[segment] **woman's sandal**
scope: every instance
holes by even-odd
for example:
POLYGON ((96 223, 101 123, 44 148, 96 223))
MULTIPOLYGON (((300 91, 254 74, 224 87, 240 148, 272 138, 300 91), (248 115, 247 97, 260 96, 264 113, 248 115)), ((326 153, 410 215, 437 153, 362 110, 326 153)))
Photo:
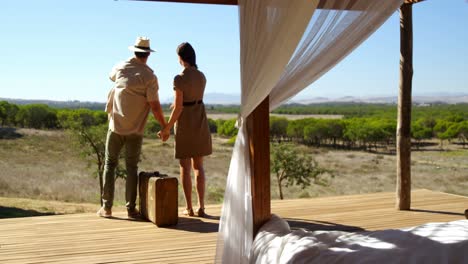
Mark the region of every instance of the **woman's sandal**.
POLYGON ((190 208, 186 208, 182 213, 183 215, 188 216, 194 216, 194 212, 192 208, 188 209, 190 208))
POLYGON ((197 211, 197 216, 200 217, 205 217, 206 216, 206 212, 205 214, 204 208, 199 208, 197 211))

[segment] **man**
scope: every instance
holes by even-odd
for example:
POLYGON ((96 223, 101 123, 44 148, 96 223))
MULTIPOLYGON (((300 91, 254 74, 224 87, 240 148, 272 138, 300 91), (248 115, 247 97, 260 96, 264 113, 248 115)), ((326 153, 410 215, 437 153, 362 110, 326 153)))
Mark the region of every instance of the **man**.
POLYGON ((103 205, 97 213, 101 217, 111 217, 114 194, 115 171, 121 149, 125 146, 125 158, 127 174, 125 195, 128 218, 139 218, 139 213, 136 207, 137 186, 138 178, 137 174, 144 130, 150 109, 161 127, 165 127, 166 123, 158 97, 158 81, 153 71, 147 64, 150 53, 155 51, 150 48, 150 40, 143 37, 138 37, 134 45, 128 48, 134 52, 135 56, 115 66, 110 73, 110 79, 116 84, 109 93, 106 110, 109 116, 109 129, 106 140, 105 161, 102 201, 103 205))

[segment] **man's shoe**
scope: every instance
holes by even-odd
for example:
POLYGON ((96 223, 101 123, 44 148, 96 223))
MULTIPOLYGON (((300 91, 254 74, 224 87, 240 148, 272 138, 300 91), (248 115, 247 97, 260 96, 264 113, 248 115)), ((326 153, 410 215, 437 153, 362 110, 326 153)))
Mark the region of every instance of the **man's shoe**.
POLYGON ((127 209, 127 214, 129 219, 140 219, 141 217, 140 212, 135 208, 131 209, 127 209))
POLYGON ((100 217, 108 218, 112 217, 112 210, 104 207, 104 206, 102 207, 98 210, 97 215, 100 217))

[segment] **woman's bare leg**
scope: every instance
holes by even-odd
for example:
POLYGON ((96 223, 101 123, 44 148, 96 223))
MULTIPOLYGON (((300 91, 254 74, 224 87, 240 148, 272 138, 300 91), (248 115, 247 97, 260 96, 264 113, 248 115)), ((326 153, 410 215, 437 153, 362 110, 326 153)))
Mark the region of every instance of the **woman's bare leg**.
POLYGON ((188 209, 192 209, 192 202, 191 198, 192 190, 191 171, 190 160, 189 158, 187 159, 181 159, 179 160, 180 168, 180 180, 181 180, 185 198, 186 202, 186 208, 188 209))
POLYGON ((205 175, 203 165, 203 157, 195 157, 193 158, 192 159, 192 165, 194 172, 196 184, 197 193, 198 197, 199 208, 205 209, 204 208, 204 204, 205 184, 205 175))

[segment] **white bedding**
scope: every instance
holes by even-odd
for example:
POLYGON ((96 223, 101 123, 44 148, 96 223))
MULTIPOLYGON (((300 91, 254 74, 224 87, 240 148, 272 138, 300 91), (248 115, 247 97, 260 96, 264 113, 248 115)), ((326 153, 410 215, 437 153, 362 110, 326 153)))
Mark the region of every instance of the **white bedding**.
POLYGON ((270 220, 261 228, 254 241, 251 253, 251 263, 425 263, 468 263, 468 220, 461 220, 443 223, 430 223, 414 227, 401 229, 393 229, 369 232, 317 231, 296 230, 292 231, 287 222, 274 214, 270 220))

